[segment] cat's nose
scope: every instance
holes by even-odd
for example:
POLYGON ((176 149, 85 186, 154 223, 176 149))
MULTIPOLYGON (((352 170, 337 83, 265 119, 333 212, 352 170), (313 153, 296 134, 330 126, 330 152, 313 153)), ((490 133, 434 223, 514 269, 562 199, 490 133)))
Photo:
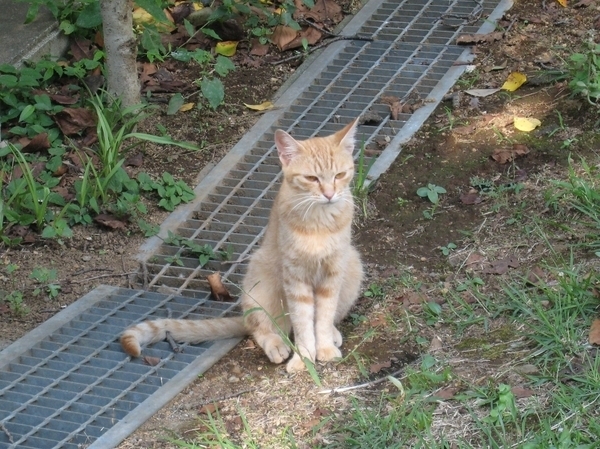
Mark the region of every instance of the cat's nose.
POLYGON ((323 192, 323 195, 329 200, 331 200, 335 194, 335 192, 323 192))

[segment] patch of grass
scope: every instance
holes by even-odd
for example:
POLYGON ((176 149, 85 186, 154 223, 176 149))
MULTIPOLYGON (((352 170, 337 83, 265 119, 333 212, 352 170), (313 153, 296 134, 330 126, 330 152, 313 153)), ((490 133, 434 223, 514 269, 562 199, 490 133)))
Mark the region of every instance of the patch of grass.
POLYGON ((355 175, 352 186, 352 194, 364 217, 367 217, 368 213, 367 209, 368 201, 368 195, 371 188, 371 184, 369 184, 367 178, 369 171, 376 159, 372 158, 367 162, 365 155, 365 146, 363 141, 360 148, 356 165, 355 175))

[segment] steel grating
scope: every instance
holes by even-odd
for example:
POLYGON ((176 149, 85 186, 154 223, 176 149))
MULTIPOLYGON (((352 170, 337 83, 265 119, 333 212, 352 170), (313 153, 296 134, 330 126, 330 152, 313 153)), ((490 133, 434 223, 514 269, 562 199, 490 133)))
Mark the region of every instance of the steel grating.
POLYGON ((390 142, 371 168, 372 180, 382 173, 400 151, 401 145, 414 134, 462 72, 470 53, 452 44, 458 33, 488 32, 494 28, 492 23, 510 5, 510 1, 475 0, 371 0, 345 27, 342 34, 375 37, 375 41, 339 41, 326 48, 285 91, 276 103, 279 109, 265 114, 258 123, 196 187, 197 201, 173 213, 161 227, 161 233, 141 249, 140 290, 101 286, 0 353, 0 448, 108 448, 116 445, 240 340, 234 339, 185 347, 185 352, 175 353, 165 341, 144 349, 144 354, 159 361, 154 367, 124 355, 116 339, 126 326, 150 317, 181 317, 197 319, 236 314, 236 304, 211 301, 205 276, 218 270, 234 292, 245 271, 247 256, 261 239, 280 179, 280 167, 272 141, 275 129, 282 128, 300 139, 336 131, 352 119, 369 111, 382 118, 359 126, 359 137, 368 147, 390 142), (383 96, 424 100, 423 106, 411 114, 401 114, 392 121, 387 105, 382 103, 383 96), (181 238, 229 255, 230 261, 210 260, 200 267, 198 254, 181 243, 181 238), (463 26, 461 17, 468 17, 481 4, 488 22, 463 26), (442 23, 439 19, 442 15, 450 17, 442 23))

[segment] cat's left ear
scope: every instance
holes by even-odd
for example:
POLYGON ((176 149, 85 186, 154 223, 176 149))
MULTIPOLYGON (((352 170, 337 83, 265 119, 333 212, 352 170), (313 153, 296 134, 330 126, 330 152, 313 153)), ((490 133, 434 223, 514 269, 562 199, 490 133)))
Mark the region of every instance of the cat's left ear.
POLYGON ((277 148, 280 160, 283 166, 287 166, 298 153, 299 152, 300 144, 290 135, 286 132, 279 129, 275 131, 274 139, 277 148))
POLYGON ((354 149, 355 145, 355 139, 359 118, 357 118, 347 125, 341 130, 335 133, 339 140, 339 145, 342 150, 347 152, 353 154, 354 149))

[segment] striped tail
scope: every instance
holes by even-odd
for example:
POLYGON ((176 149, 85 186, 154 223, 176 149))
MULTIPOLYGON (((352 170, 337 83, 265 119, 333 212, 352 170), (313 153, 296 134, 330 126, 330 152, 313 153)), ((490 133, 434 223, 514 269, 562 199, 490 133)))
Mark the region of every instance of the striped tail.
POLYGON ((129 355, 136 357, 141 356, 141 346, 164 340, 168 331, 174 340, 180 343, 193 343, 236 337, 242 337, 249 334, 244 325, 244 317, 232 317, 230 318, 220 318, 201 320, 171 319, 161 319, 148 321, 132 326, 124 331, 120 338, 120 342, 123 349, 129 355))

